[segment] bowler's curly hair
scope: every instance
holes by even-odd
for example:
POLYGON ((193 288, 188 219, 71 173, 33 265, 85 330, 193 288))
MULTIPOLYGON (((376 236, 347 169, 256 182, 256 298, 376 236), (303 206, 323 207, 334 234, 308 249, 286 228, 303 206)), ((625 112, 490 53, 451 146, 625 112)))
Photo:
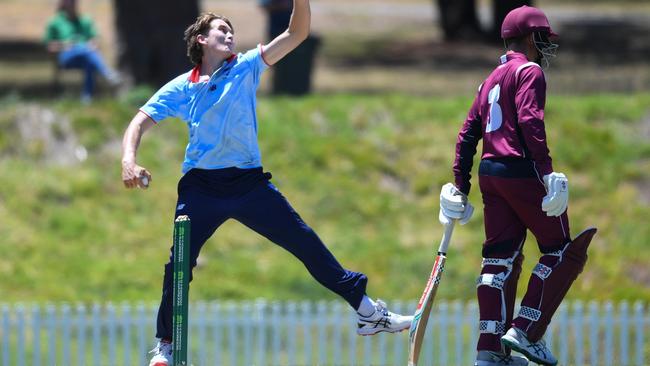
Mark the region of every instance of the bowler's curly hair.
POLYGON ((207 35, 211 27, 210 25, 213 20, 220 19, 227 23, 234 32, 231 22, 226 17, 209 12, 208 13, 204 13, 197 17, 196 21, 185 30, 184 35, 184 39, 187 45, 187 54, 193 64, 197 65, 201 63, 203 54, 203 50, 197 39, 197 35, 207 35))

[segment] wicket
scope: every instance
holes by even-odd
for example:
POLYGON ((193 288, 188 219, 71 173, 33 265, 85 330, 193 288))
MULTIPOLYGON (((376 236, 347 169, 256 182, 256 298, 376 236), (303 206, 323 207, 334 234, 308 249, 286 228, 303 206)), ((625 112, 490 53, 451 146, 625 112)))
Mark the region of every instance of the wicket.
POLYGON ((173 329, 172 344, 173 366, 187 366, 188 343, 187 341, 188 331, 188 307, 189 285, 189 257, 190 219, 185 214, 177 217, 174 224, 173 245, 173 306, 172 329, 173 329))

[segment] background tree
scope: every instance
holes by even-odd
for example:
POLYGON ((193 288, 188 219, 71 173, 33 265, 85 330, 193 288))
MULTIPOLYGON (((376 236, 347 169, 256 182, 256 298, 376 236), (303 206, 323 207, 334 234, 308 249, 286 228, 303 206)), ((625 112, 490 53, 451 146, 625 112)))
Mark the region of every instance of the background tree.
POLYGON ((501 25, 506 15, 512 10, 521 6, 525 5, 532 6, 532 0, 509 0, 505 1, 501 0, 493 0, 492 4, 493 14, 492 12, 493 23, 490 34, 492 39, 497 40, 501 39, 500 33, 501 25))
MULTIPOLYGON (((308 94, 311 89, 311 81, 315 56, 320 43, 320 37, 316 35, 312 32, 299 46, 272 67, 271 91, 275 94, 301 95, 308 94)), ((265 12, 267 16, 267 41, 270 41, 285 31, 289 25, 293 8, 293 0, 258 0, 259 4, 265 12)))
POLYGON ((445 40, 450 41, 460 39, 470 39, 482 34, 476 11, 476 4, 475 0, 436 0, 438 5, 440 20, 440 25, 442 28, 445 40))
POLYGON ((531 5, 533 0, 492 0, 492 24, 489 30, 484 30, 478 20, 476 4, 476 0, 436 0, 439 12, 439 22, 442 29, 445 40, 449 41, 454 40, 470 40, 481 39, 487 36, 491 40, 500 41, 500 27, 504 18, 509 11, 523 5, 531 5))
POLYGON ((122 72, 130 76, 135 84, 149 84, 155 87, 161 86, 172 78, 189 69, 191 64, 186 54, 186 48, 183 36, 185 28, 194 21, 199 14, 199 7, 198 0, 159 0, 154 3, 146 0, 114 0, 116 30, 118 38, 118 63, 122 72))

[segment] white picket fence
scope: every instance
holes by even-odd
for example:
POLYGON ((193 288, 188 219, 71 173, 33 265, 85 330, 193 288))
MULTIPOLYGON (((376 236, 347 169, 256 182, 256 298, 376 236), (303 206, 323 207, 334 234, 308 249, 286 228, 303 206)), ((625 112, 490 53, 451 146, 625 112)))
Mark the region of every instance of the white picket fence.
MULTIPOLYGON (((407 332, 366 337, 356 336, 354 312, 344 302, 271 302, 260 300, 249 302, 197 302, 190 305, 190 365, 258 366, 337 365, 393 366, 406 364, 408 336, 407 332)), ((0 304, 0 366, 48 365, 98 365, 114 366, 147 365, 148 352, 153 346, 157 304, 117 304, 108 303, 91 305, 50 304, 46 305, 22 304, 0 304)), ((650 365, 650 318, 647 306, 640 302, 573 303, 561 305, 545 337, 562 365, 650 365)), ((475 302, 468 303, 439 301, 434 306, 422 352, 420 366, 436 366, 474 365, 478 308, 475 302)), ((388 304, 393 311, 412 314, 416 303, 393 301, 388 304)))

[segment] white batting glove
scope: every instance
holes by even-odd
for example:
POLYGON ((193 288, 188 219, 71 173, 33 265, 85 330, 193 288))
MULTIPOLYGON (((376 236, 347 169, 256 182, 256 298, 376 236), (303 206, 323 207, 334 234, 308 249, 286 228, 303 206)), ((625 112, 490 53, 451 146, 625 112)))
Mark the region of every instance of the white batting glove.
POLYGON ((543 180, 547 193, 542 202, 542 210, 549 216, 559 216, 563 214, 567 208, 569 195, 568 178, 562 173, 553 172, 544 176, 543 180))
POLYGON ((466 195, 460 191, 451 183, 447 183, 442 187, 440 195, 440 205, 439 220, 441 224, 446 225, 450 223, 452 219, 457 219, 461 225, 467 224, 472 215, 474 210, 473 206, 469 203, 466 195))

